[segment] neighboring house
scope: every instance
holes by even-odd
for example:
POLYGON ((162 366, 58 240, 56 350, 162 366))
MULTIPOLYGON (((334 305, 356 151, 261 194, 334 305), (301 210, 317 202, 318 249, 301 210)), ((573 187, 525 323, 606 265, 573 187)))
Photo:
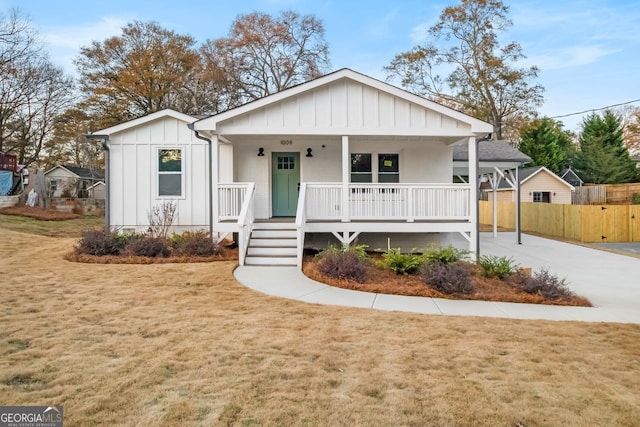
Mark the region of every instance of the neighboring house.
POLYGON ((7 154, 0 152, 0 196, 4 196, 10 193, 14 185, 14 176, 18 171, 17 158, 16 156, 7 154))
POLYGON ((584 183, 582 179, 574 172, 570 166, 569 168, 563 169, 560 174, 560 177, 574 187, 579 187, 583 186, 584 183))
POLYGON ((45 172, 49 197, 69 197, 86 198, 90 197, 89 192, 89 188, 100 182, 104 182, 104 171, 95 169, 86 168, 70 165, 58 165, 45 172))
POLYGON ((106 190, 106 186, 104 181, 100 181, 92 185, 87 188, 88 196, 90 198, 97 199, 101 199, 101 200, 105 199, 106 190))
POLYGON ((461 233, 469 243, 470 250, 475 251, 477 240, 477 182, 481 170, 516 168, 524 162, 502 158, 493 165, 490 158, 477 163, 475 145, 494 130, 491 125, 352 70, 344 69, 222 113, 199 120, 171 110, 165 110, 96 132, 88 137, 102 141, 108 149, 107 195, 108 223, 113 229, 144 230, 148 225, 148 211, 168 200, 177 204, 176 230, 206 228, 220 234, 237 233, 240 263, 301 265, 303 247, 335 243, 369 243, 371 248, 386 247, 390 237, 392 246, 424 248, 431 243, 448 243, 453 233, 461 233), (465 156, 454 159, 453 148, 456 144, 466 147, 465 156), (468 176, 468 183, 452 184, 453 175, 468 176))
MULTIPOLYGON (((571 195, 574 188, 573 186, 543 166, 534 166, 536 167, 520 168, 519 173, 521 188, 521 202, 534 202, 564 204, 571 204, 571 195)), ((497 189, 497 201, 516 201, 516 191, 504 180, 501 181, 497 189)), ((493 201, 493 194, 489 189, 488 194, 488 200, 493 201)), ((510 173, 513 174, 515 171, 511 169, 510 173)))

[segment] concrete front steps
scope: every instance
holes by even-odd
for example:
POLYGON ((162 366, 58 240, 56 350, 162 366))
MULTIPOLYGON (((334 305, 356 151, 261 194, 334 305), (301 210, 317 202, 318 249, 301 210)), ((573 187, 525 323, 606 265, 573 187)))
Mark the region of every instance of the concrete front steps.
POLYGON ((297 266, 297 233, 294 223, 254 223, 245 260, 245 265, 262 266, 297 266))

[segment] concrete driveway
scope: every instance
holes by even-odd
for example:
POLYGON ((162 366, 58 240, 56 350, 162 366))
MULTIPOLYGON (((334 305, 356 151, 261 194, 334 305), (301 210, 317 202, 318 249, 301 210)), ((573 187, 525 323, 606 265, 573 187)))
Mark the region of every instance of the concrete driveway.
POLYGON ((594 306, 611 313, 618 313, 615 317, 629 318, 629 321, 640 322, 640 259, 549 239, 523 234, 521 245, 517 244, 516 233, 498 233, 498 237, 494 239, 491 233, 481 233, 481 254, 511 257, 523 267, 532 267, 535 272, 543 267, 562 278, 566 278, 571 289, 578 294, 589 299, 594 306))

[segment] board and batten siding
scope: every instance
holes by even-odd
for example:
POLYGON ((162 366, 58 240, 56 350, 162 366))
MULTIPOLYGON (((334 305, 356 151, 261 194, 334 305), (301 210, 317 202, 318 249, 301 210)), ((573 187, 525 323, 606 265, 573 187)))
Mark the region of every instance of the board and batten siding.
MULTIPOLYGON (((153 206, 160 206, 166 200, 177 202, 177 217, 173 224, 177 232, 186 229, 207 229, 209 222, 208 203, 208 142, 197 139, 184 121, 169 117, 164 117, 111 135, 109 141, 110 152, 109 171, 110 199, 110 219, 112 227, 118 229, 135 229, 142 232, 149 226, 148 215, 153 206), (178 148, 182 150, 183 164, 182 176, 184 192, 181 197, 158 197, 158 150, 163 148, 178 148)), ((221 155, 228 156, 228 150, 220 149, 221 155)))
POLYGON ((218 123, 217 130, 222 134, 233 135, 250 133, 291 135, 295 134, 356 135, 383 135, 412 136, 427 135, 431 132, 441 135, 443 130, 452 131, 452 134, 468 135, 471 126, 453 118, 377 89, 349 79, 344 79, 302 93, 248 112, 218 123))

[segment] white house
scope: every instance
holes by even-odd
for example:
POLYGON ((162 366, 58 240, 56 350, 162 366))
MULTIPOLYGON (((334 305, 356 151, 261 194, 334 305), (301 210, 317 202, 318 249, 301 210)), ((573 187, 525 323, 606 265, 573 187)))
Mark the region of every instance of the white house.
MULTIPOLYGON (((373 237, 410 240, 414 247, 425 247, 432 243, 447 243, 450 233, 460 233, 466 238, 472 251, 476 248, 478 175, 483 167, 493 171, 491 163, 478 168, 477 141, 494 131, 491 125, 352 70, 344 69, 225 112, 199 120, 170 110, 165 110, 95 133, 91 138, 102 139, 108 149, 107 195, 110 227, 124 229, 146 227, 148 210, 154 205, 170 199, 179 205, 177 228, 208 228, 217 233, 237 233, 241 264, 278 264, 301 265, 303 246, 332 239, 347 244, 357 238, 364 242, 373 237), (454 162, 452 146, 465 145, 466 157, 454 162), (453 184, 453 174, 469 176, 467 183, 453 184)), ((498 159, 500 168, 518 167, 522 162, 517 159, 498 159)))
POLYGON ((89 188, 104 180, 104 171, 102 170, 87 168, 71 165, 58 165, 48 170, 44 173, 50 198, 51 197, 72 197, 85 198, 90 197, 89 188))

